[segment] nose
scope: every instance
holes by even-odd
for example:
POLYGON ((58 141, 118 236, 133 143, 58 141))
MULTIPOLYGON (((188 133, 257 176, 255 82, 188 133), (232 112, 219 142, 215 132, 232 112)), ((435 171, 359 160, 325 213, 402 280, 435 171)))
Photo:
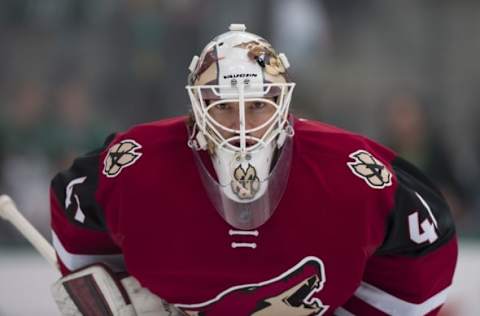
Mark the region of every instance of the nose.
MULTIPOLYGON (((233 115, 230 121, 230 123, 228 127, 231 129, 238 130, 240 130, 241 122, 241 118, 240 114, 237 110, 233 115)), ((243 119, 245 128, 245 130, 253 129, 255 126, 253 122, 247 118, 245 114, 242 119, 243 119)))
MULTIPOLYGON (((239 130, 240 128, 240 116, 238 111, 237 109, 232 115, 230 122, 230 124, 229 128, 236 130, 239 130)), ((238 107, 236 108, 238 109, 238 107)))
POLYGON ((249 129, 253 127, 250 121, 248 120, 246 111, 244 109, 244 113, 239 112, 241 111, 241 110, 238 102, 233 102, 228 105, 233 109, 230 113, 230 116, 228 121, 229 123, 227 126, 228 128, 236 130, 240 130, 241 122, 245 125, 245 129, 249 129))

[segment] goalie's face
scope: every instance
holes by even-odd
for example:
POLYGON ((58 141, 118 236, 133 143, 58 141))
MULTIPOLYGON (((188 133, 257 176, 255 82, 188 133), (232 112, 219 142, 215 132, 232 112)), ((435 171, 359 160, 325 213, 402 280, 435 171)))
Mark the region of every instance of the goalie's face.
POLYGON ((249 131, 246 136, 246 147, 255 145, 258 139, 262 139, 269 129, 272 123, 272 119, 276 112, 276 105, 273 98, 267 98, 251 101, 245 101, 243 109, 239 102, 227 101, 208 102, 209 114, 212 119, 217 123, 218 130, 222 137, 227 140, 233 145, 240 146, 239 132, 243 123, 245 126, 245 130, 249 131))

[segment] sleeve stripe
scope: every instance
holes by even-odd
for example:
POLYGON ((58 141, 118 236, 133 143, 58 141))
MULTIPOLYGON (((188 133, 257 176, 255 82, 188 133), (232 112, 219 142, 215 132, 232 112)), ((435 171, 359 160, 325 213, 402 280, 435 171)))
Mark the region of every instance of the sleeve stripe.
POLYGON ((424 315, 440 306, 445 302, 449 288, 449 286, 418 305, 398 298, 374 286, 364 282, 362 282, 360 286, 356 291, 354 295, 365 302, 379 310, 390 315, 424 315))
POLYGON ((96 263, 101 262, 107 265, 111 268, 116 272, 126 271, 123 254, 102 255, 98 255, 74 254, 67 251, 54 231, 52 229, 52 240, 53 246, 57 254, 64 265, 67 268, 71 271, 96 263))
POLYGON ((422 197, 419 193, 415 192, 414 192, 417 197, 424 206, 427 211, 428 211, 430 218, 433 222, 436 228, 438 229, 438 224, 435 217, 432 212, 430 207, 422 197))
POLYGON ((351 313, 344 308, 343 307, 339 307, 334 311, 334 315, 337 316, 355 316, 355 315, 351 313))

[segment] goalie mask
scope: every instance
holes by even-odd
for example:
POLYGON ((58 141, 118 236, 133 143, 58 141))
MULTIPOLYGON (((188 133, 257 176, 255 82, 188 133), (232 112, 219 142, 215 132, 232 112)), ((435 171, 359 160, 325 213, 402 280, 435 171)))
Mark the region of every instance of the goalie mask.
POLYGON ((190 130, 189 146, 193 149, 203 182, 211 200, 217 210, 231 226, 241 229, 254 229, 261 225, 271 217, 281 198, 287 183, 291 158, 293 129, 288 119, 288 111, 293 89, 295 84, 289 81, 286 70, 289 66, 286 55, 278 54, 266 40, 256 35, 245 32, 245 26, 241 24, 232 24, 229 31, 218 36, 205 47, 200 56, 194 56, 190 66, 189 84, 186 88, 191 101, 194 123, 190 130), (207 165, 198 152, 204 150, 208 150, 212 168, 207 165))

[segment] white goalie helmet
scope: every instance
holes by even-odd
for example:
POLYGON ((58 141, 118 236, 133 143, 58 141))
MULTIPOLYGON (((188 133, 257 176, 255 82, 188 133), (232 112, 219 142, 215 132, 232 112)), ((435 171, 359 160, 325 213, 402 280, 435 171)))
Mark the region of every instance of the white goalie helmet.
POLYGON ((194 123, 189 132, 189 146, 193 149, 204 185, 215 208, 229 224, 238 229, 254 229, 265 223, 272 215, 282 196, 287 182, 291 159, 293 130, 288 117, 290 101, 295 83, 290 81, 286 69, 290 66, 285 54, 278 54, 266 40, 257 35, 245 32, 246 28, 243 24, 232 24, 227 32, 216 37, 204 48, 200 56, 194 56, 189 68, 190 74, 186 88, 191 101, 194 123), (208 159, 202 158, 201 151, 209 152, 208 159))

